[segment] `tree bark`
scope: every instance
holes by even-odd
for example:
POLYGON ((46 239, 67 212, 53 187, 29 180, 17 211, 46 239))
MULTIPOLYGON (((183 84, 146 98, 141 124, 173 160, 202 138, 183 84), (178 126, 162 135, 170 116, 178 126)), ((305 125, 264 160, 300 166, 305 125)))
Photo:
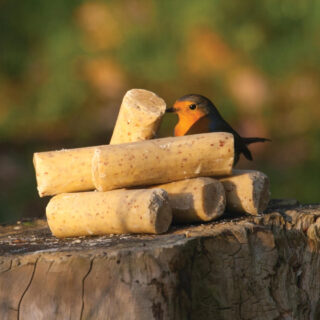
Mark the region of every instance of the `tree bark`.
POLYGON ((226 217, 215 222, 198 225, 173 227, 167 234, 155 236, 147 235, 131 235, 72 238, 60 240, 53 237, 43 221, 36 221, 26 227, 23 223, 14 226, 0 227, 0 319, 95 319, 157 319, 320 319, 320 205, 292 205, 274 200, 262 216, 226 217))

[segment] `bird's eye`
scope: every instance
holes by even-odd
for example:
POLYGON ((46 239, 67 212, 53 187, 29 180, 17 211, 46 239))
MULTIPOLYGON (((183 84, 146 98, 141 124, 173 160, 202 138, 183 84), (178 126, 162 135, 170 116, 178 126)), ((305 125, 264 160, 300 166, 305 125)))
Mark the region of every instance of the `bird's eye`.
POLYGON ((196 104, 192 104, 188 106, 190 107, 189 108, 192 110, 196 109, 196 104))

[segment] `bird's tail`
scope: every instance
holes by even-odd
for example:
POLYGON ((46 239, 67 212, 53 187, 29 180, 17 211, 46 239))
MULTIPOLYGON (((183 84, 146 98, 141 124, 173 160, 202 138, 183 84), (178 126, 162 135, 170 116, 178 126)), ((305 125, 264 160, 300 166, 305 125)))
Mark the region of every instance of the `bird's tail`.
POLYGON ((235 161, 234 159, 234 164, 236 164, 239 158, 239 152, 244 154, 242 155, 244 155, 246 159, 251 160, 253 159, 250 151, 247 146, 248 145, 252 143, 258 142, 262 142, 271 141, 270 139, 254 137, 249 137, 251 138, 241 138, 239 148, 237 153, 236 151, 235 161))
POLYGON ((263 142, 270 141, 272 140, 265 138, 252 137, 248 138, 242 138, 242 139, 246 145, 247 145, 258 142, 263 142))

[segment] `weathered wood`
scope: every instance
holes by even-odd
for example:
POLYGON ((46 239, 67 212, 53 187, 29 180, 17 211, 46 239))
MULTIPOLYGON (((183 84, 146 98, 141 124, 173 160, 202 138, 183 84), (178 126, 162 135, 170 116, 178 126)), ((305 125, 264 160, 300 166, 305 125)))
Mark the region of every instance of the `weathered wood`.
POLYGON ((234 218, 226 217, 216 222, 190 226, 174 227, 166 234, 157 236, 145 235, 130 235, 74 238, 62 240, 53 238, 45 225, 26 227, 20 224, 21 230, 13 230, 9 227, 0 229, 0 319, 143 319, 314 319, 320 319, 320 205, 304 206, 273 203, 264 215, 234 218))

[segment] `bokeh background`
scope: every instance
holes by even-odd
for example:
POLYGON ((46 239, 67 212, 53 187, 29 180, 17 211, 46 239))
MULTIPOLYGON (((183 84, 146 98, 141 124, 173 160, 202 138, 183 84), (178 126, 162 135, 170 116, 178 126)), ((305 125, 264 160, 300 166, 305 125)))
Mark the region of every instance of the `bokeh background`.
MULTIPOLYGON (((261 169, 270 176, 273 198, 294 198, 306 203, 319 202, 320 162, 320 1, 302 0, 255 0, 233 1, 205 0, 200 1, 180 0, 152 0, 82 1, 0 0, 0 222, 9 222, 22 217, 43 216, 45 206, 49 199, 40 199, 37 194, 32 159, 32 152, 104 144, 109 141, 123 95, 129 88, 143 88, 156 92, 171 105, 176 98, 187 93, 200 93, 211 98, 228 121, 244 136, 270 137, 273 143, 252 145, 255 162, 242 160, 239 167, 261 169)), ((168 114, 164 119, 160 132, 161 136, 172 135, 176 117, 168 114)))

